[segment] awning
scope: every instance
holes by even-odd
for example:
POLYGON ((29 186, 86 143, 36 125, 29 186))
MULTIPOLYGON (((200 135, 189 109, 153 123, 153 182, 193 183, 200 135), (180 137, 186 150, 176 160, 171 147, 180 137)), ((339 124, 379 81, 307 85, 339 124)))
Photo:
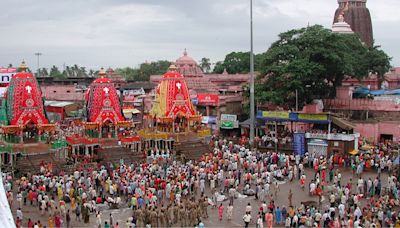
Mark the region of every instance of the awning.
MULTIPOLYGON (((250 119, 248 119, 244 121, 239 123, 239 126, 245 128, 249 128, 250 126, 250 119)), ((256 126, 254 127, 262 127, 264 125, 262 120, 257 119, 253 120, 255 121, 254 125, 256 126)))
POLYGON ((350 122, 346 120, 333 116, 331 116, 331 119, 333 123, 339 127, 344 130, 353 130, 356 126, 354 125, 350 122))

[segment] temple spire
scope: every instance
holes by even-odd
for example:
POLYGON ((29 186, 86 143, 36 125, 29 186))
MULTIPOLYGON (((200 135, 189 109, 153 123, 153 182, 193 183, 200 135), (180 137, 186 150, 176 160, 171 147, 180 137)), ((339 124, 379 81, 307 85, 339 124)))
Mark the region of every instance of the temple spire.
POLYGON ((104 78, 106 76, 106 72, 104 68, 102 67, 99 72, 98 75, 101 77, 99 78, 104 78))
POLYGON ((27 72, 28 67, 24 60, 23 60, 20 65, 19 67, 19 71, 22 72, 27 72))

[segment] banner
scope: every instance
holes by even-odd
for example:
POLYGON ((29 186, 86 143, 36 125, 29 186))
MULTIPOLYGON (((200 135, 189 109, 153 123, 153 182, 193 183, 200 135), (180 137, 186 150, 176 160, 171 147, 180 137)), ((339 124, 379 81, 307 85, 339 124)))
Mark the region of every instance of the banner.
POLYGON ((202 118, 201 123, 204 124, 216 124, 216 117, 214 116, 202 116, 202 118))
POLYGON ((203 105, 218 105, 219 99, 219 98, 217 94, 197 94, 197 100, 198 104, 203 105))
POLYGON ((286 119, 290 118, 289 117, 289 112, 277 111, 262 111, 262 117, 269 118, 286 119))
POLYGON ((328 118, 327 114, 311 114, 299 113, 298 116, 298 120, 303 120, 320 121, 327 121, 328 119, 328 118))
POLYGON ((294 140, 293 144, 294 154, 297 155, 301 155, 299 156, 303 157, 305 153, 305 133, 294 133, 294 140))

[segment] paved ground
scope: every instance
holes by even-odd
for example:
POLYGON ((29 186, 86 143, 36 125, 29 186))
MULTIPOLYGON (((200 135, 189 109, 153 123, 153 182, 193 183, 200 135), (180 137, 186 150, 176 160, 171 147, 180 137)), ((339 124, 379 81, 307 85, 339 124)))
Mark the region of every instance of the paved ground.
MULTIPOLYGON (((256 221, 258 209, 261 205, 261 201, 256 201, 254 197, 249 197, 242 199, 236 199, 234 202, 233 221, 228 221, 224 212, 224 219, 220 222, 218 219, 218 214, 217 209, 212 209, 210 206, 208 210, 210 217, 204 221, 206 227, 243 227, 244 224, 242 220, 247 203, 251 203, 253 210, 252 217, 256 221)), ((287 207, 289 203, 288 200, 288 194, 290 189, 292 189, 293 195, 293 205, 300 205, 300 201, 306 201, 311 200, 318 201, 318 198, 309 196, 307 187, 305 191, 301 190, 298 180, 291 182, 285 182, 280 185, 280 190, 278 193, 277 199, 275 199, 275 205, 280 206, 284 205, 287 207)), ((117 221, 119 221, 120 227, 125 227, 126 219, 131 216, 132 212, 129 208, 122 208, 124 209, 102 211, 102 219, 103 223, 109 218, 109 214, 112 213, 117 221)), ((37 207, 26 206, 28 207, 23 208, 24 218, 23 226, 26 226, 28 217, 35 221, 40 220, 43 225, 48 225, 47 221, 48 217, 46 216, 41 216, 37 207)), ((90 220, 90 224, 85 224, 75 221, 75 215, 72 213, 72 227, 95 227, 95 216, 91 215, 90 220)), ((342 171, 342 183, 347 183, 352 176, 351 170, 346 169, 342 171)), ((371 177, 373 180, 377 175, 375 171, 365 172, 363 176, 365 178, 371 177)), ((306 169, 307 183, 308 184, 315 171, 310 169, 306 169)), ((387 185, 387 174, 384 173, 381 175, 383 187, 387 185)), ((223 205, 227 208, 229 202, 224 200, 223 205)), ((13 213, 15 217, 16 207, 14 203, 13 208, 13 213)), ((328 204, 327 200, 324 201, 323 206, 328 204)), ((353 182, 354 184, 357 178, 353 177, 353 182)), ((207 188, 207 192, 209 196, 209 191, 207 188)))

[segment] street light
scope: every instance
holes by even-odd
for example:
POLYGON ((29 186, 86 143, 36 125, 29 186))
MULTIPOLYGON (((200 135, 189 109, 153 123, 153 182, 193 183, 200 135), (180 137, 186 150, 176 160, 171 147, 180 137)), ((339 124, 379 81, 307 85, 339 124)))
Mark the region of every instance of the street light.
POLYGON ((254 65, 253 44, 253 7, 252 0, 250 0, 250 143, 253 147, 253 142, 255 134, 254 124, 255 120, 255 114, 254 93, 254 65))
POLYGON ((37 76, 39 76, 39 71, 40 63, 39 65, 40 61, 40 56, 43 54, 39 52, 36 53, 34 53, 37 57, 37 76))

